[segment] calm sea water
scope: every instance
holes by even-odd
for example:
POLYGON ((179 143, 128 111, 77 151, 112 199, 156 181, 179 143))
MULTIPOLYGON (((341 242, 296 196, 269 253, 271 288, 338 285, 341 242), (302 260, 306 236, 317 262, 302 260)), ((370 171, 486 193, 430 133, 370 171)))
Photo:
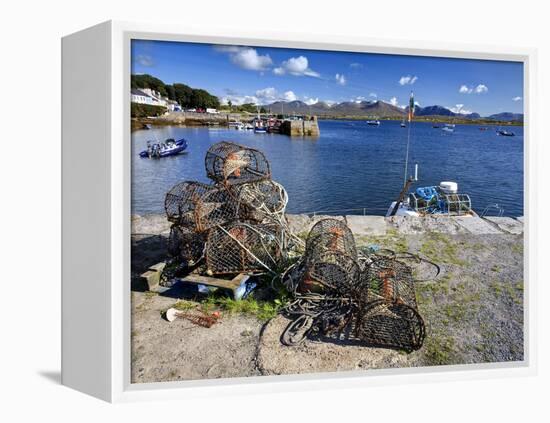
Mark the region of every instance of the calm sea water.
MULTIPOLYGON (((368 214, 384 215, 391 201, 398 196, 403 180, 407 129, 401 128, 399 122, 385 121, 378 127, 369 126, 363 121, 320 121, 321 136, 317 139, 297 138, 274 134, 255 134, 251 131, 240 131, 224 128, 155 127, 151 130, 140 130, 132 133, 132 213, 139 214, 163 212, 164 194, 176 183, 183 180, 196 180, 209 183, 205 175, 204 156, 210 145, 222 140, 230 140, 262 150, 270 162, 274 179, 284 185, 289 195, 288 213, 322 212, 337 214, 362 214, 364 208, 368 214), (187 138, 189 145, 186 154, 156 160, 139 158, 138 153, 146 147, 146 141, 157 140, 187 138)), ((413 123, 411 130, 409 173, 413 173, 415 162, 419 165, 419 181, 413 187, 435 185, 442 181, 457 181, 460 192, 468 193, 472 199, 473 208, 480 213, 486 206, 497 203, 503 208, 506 216, 523 216, 523 127, 513 127, 516 137, 496 136, 496 126, 482 132, 477 125, 457 125, 453 134, 447 134, 427 123, 413 123)))

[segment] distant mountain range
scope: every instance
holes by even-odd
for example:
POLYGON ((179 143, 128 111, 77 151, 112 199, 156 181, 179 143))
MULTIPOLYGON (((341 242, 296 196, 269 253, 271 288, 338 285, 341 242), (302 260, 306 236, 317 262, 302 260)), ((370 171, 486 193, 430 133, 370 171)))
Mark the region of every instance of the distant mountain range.
MULTIPOLYGON (((330 104, 322 101, 309 105, 304 102, 298 101, 285 102, 279 101, 262 106, 265 108, 270 109, 272 113, 291 114, 312 114, 320 116, 343 117, 347 116, 352 117, 364 116, 366 117, 389 118, 401 118, 407 115, 408 108, 403 108, 381 101, 352 101, 330 104)), ((455 116, 467 119, 481 119, 480 113, 458 114, 442 106, 434 105, 435 106, 415 107, 415 116, 451 117, 455 116)), ((523 121, 523 114, 505 112, 486 116, 487 119, 502 121, 523 121)))

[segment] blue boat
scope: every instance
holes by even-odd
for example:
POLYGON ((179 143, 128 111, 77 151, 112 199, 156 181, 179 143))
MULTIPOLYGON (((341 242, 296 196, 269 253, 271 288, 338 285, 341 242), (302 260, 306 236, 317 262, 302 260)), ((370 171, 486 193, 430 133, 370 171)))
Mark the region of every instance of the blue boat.
POLYGON ((183 138, 177 141, 173 139, 168 139, 163 143, 151 143, 149 140, 147 143, 147 150, 143 151, 139 154, 141 158, 159 158, 171 156, 179 154, 184 151, 187 147, 187 141, 183 138))

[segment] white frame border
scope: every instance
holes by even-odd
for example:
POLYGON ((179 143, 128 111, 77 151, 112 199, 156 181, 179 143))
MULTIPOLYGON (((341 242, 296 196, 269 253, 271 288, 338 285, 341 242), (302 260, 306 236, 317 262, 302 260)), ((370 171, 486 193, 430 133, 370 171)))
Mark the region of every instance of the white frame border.
POLYGON ((533 228, 537 227, 536 202, 537 171, 535 167, 536 145, 532 123, 536 120, 536 71, 537 53, 536 49, 482 45, 457 44, 408 40, 396 40, 317 34, 236 31, 232 29, 208 29, 183 26, 120 22, 111 22, 111 94, 112 99, 111 132, 111 247, 110 268, 111 346, 111 400, 115 402, 190 398, 217 395, 251 394, 417 383, 424 383, 454 380, 469 380, 533 375, 537 373, 536 338, 536 234, 533 228), (268 376, 209 380, 130 384, 130 295, 130 178, 131 174, 130 139, 130 89, 130 39, 139 39, 329 50, 513 61, 524 62, 524 216, 525 221, 524 234, 524 294, 525 314, 524 333, 525 361, 517 362, 414 368, 277 376, 268 376))

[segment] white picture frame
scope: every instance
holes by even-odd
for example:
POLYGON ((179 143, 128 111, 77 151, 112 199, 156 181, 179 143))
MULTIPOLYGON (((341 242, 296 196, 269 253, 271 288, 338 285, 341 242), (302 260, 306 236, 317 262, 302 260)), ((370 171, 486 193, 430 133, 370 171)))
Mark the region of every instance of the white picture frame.
POLYGON ((111 21, 64 37, 62 43, 62 167, 62 384, 110 402, 152 400, 226 394, 240 394, 322 389, 326 388, 428 382, 533 375, 537 368, 535 329, 536 319, 535 229, 537 224, 535 191, 537 182, 535 165, 536 143, 531 123, 536 117, 536 53, 535 49, 495 46, 448 44, 431 41, 420 44, 405 40, 391 40, 311 34, 240 32, 231 34, 197 28, 111 21), (381 53, 520 61, 524 63, 524 126, 525 148, 524 163, 525 221, 525 289, 525 360, 521 362, 343 372, 289 376, 266 376, 228 379, 130 384, 130 95, 130 43, 132 39, 143 39, 381 53))

